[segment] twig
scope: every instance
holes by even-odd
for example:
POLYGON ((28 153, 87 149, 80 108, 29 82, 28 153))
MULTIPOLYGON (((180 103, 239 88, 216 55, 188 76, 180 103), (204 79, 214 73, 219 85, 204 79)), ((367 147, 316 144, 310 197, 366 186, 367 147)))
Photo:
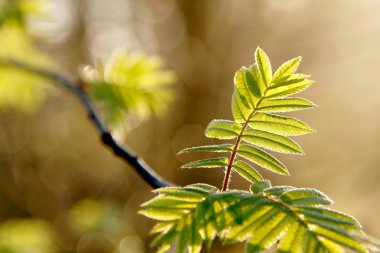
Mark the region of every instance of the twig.
POLYGON ((98 114, 90 98, 82 90, 78 84, 70 80, 61 74, 44 69, 39 68, 16 61, 9 61, 1 63, 10 66, 29 72, 51 79, 65 88, 75 95, 87 111, 89 117, 95 126, 99 134, 104 145, 110 147, 115 155, 121 158, 131 166, 143 179, 147 183, 154 188, 159 188, 174 185, 166 180, 159 175, 142 159, 126 148, 121 146, 114 138, 98 114))

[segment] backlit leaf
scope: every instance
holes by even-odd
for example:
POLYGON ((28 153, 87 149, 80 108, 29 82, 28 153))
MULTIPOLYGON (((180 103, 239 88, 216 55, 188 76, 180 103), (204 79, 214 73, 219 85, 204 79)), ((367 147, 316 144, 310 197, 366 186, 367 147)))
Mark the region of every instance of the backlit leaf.
POLYGON ((272 71, 270 62, 268 57, 266 54, 262 49, 258 47, 256 50, 255 55, 256 62, 260 71, 262 78, 263 76, 264 83, 268 86, 270 85, 272 78, 272 71))
POLYGON ((289 138, 279 135, 259 130, 249 129, 244 132, 242 139, 247 142, 256 146, 264 148, 273 151, 284 153, 288 153, 303 154, 303 152, 300 146, 289 138))
POLYGON ((206 129, 205 134, 208 138, 209 137, 221 139, 231 139, 236 138, 239 134, 241 130, 241 125, 232 121, 226 120, 214 120, 209 123, 209 124, 206 129))
POLYGON ((299 120, 294 118, 275 115, 271 114, 261 113, 257 113, 251 118, 249 125, 254 129, 265 131, 281 135, 288 136, 293 136, 302 135, 314 132, 312 128, 305 123, 299 120))
POLYGON ((275 158, 269 154, 261 150, 250 145, 245 144, 241 144, 237 152, 239 156, 243 157, 264 168, 276 173, 284 175, 288 175, 289 173, 285 166, 279 161, 275 158))
POLYGON ((330 205, 333 203, 331 199, 321 192, 315 189, 311 189, 299 188, 301 189, 296 189, 288 191, 281 195, 280 197, 285 203, 295 205, 306 205, 310 206, 315 205, 330 205))
POLYGON ((182 168, 186 168, 190 169, 195 168, 216 168, 223 167, 228 165, 228 159, 226 158, 212 158, 208 159, 200 160, 192 162, 191 162, 181 166, 182 168))
POLYGON ((216 145, 202 146, 187 148, 182 150, 177 154, 180 154, 192 152, 227 152, 232 151, 233 145, 231 144, 219 144, 221 145, 216 145))
POLYGON ((273 77, 273 83, 279 82, 287 79, 288 78, 297 71, 299 65, 302 59, 302 57, 298 57, 293 59, 292 59, 282 64, 274 74, 273 77))
POLYGON ((316 105, 309 101, 304 99, 298 98, 285 98, 281 99, 266 99, 262 101, 258 107, 258 111, 261 112, 268 112, 272 113, 277 112, 287 112, 305 109, 316 107, 316 105))
POLYGON ((263 179, 261 175, 253 168, 248 164, 244 162, 239 160, 240 161, 236 161, 233 165, 234 170, 249 181, 253 183, 259 181, 263 179))

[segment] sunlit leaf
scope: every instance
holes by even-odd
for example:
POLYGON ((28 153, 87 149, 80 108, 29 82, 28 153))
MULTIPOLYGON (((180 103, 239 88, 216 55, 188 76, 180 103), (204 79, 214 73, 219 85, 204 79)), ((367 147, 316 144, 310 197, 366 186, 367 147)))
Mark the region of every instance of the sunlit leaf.
POLYGON ((190 169, 195 168, 217 168, 227 166, 228 162, 228 159, 226 158, 212 158, 208 159, 200 160, 192 162, 191 162, 181 166, 182 168, 186 168, 190 169))
POLYGON ((326 195, 319 191, 315 189, 306 189, 300 188, 302 189, 296 189, 288 191, 281 195, 280 198, 286 203, 294 205, 306 205, 310 206, 315 205, 329 205, 333 203, 331 199, 329 199, 326 195))
POLYGON ((279 135, 259 130, 249 129, 244 132, 242 139, 247 142, 256 146, 264 148, 273 151, 284 153, 291 153, 302 154, 303 152, 300 146, 289 138, 279 135))
POLYGON ((300 63, 302 59, 302 57, 298 57, 293 59, 292 59, 282 64, 274 74, 273 77, 273 83, 284 81, 296 72, 300 63))
POLYGON ((245 162, 238 160, 240 161, 236 161, 233 165, 234 170, 249 181, 253 183, 259 181, 263 179, 262 177, 252 166, 245 162))
POLYGON ((260 71, 262 78, 263 76, 264 83, 268 86, 270 85, 272 78, 272 71, 270 62, 268 57, 266 54, 262 49, 258 47, 256 50, 255 55, 256 62, 260 71))
POLYGON ((167 109, 169 103, 173 97, 173 92, 170 84, 174 82, 176 78, 173 72, 163 69, 163 63, 160 58, 153 56, 149 56, 143 53, 131 53, 121 50, 117 50, 113 55, 104 65, 100 60, 96 68, 88 66, 84 68, 82 76, 84 80, 89 86, 93 98, 103 106, 102 109, 111 125, 116 127, 121 125, 125 119, 131 118, 144 119, 153 113, 159 115, 167 109))
MULTIPOLYGON (((270 248, 278 243, 278 253, 285 253, 332 252, 341 253, 344 247, 362 253, 368 252, 364 245, 356 235, 362 233, 359 226, 354 225, 355 220, 344 214, 328 209, 320 204, 327 204, 322 201, 312 202, 307 201, 303 202, 303 206, 299 206, 297 202, 292 203, 283 201, 279 196, 290 195, 300 197, 304 199, 312 195, 320 198, 329 199, 324 194, 313 189, 297 188, 286 186, 271 187, 268 179, 254 183, 251 188, 252 194, 244 191, 211 192, 200 199, 192 201, 190 206, 184 201, 171 199, 173 191, 178 190, 181 194, 192 189, 192 185, 184 187, 172 187, 157 191, 159 195, 152 200, 144 204, 144 210, 152 208, 152 202, 155 208, 161 207, 161 203, 167 203, 166 208, 167 214, 178 217, 169 221, 160 222, 154 229, 160 235, 155 238, 151 245, 165 250, 175 246, 177 252, 200 252, 202 245, 211 246, 213 240, 218 237, 223 243, 245 242, 247 252, 257 252, 270 248), (322 219, 311 221, 310 217, 315 214, 322 219), (342 225, 351 225, 347 231, 342 225), (332 222, 326 222, 326 219, 332 222)), ((159 216, 153 219, 162 220, 159 216)), ((148 212, 147 217, 151 217, 148 212)))
POLYGON ((261 113, 256 113, 252 118, 249 123, 252 128, 255 129, 269 132, 281 135, 288 136, 293 136, 302 135, 314 132, 312 128, 305 123, 299 120, 294 118, 275 115, 271 114, 261 113))
POLYGON ((238 136, 241 130, 241 125, 232 121, 226 120, 213 120, 207 127, 205 133, 206 136, 209 137, 221 139, 232 139, 238 136))
POLYGON ((232 150, 233 146, 232 144, 222 144, 218 145, 215 145, 203 146, 187 148, 180 151, 178 154, 180 154, 192 152, 228 152, 232 150))
POLYGON ((288 175, 289 173, 285 166, 279 161, 271 155, 261 150, 250 145, 245 144, 241 144, 237 152, 239 156, 243 157, 260 166, 273 172, 284 175, 288 175))
POLYGON ((263 112, 268 112, 272 113, 281 112, 287 112, 305 109, 316 107, 317 106, 313 103, 307 100, 299 98, 286 98, 282 99, 267 99, 262 101, 258 107, 258 111, 263 112))

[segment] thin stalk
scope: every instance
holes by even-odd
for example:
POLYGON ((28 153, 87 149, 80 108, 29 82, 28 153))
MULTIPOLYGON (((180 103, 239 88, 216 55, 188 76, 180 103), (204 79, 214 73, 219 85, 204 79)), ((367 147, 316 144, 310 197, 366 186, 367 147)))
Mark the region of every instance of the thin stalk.
POLYGON ((260 104, 265 96, 266 92, 266 90, 263 95, 259 100, 251 113, 247 118, 237 138, 232 151, 229 161, 225 174, 222 186, 222 192, 226 191, 228 188, 229 182, 231 178, 232 166, 235 160, 239 146, 241 142, 243 134, 246 129, 251 118, 255 115, 257 111, 256 109, 260 104))

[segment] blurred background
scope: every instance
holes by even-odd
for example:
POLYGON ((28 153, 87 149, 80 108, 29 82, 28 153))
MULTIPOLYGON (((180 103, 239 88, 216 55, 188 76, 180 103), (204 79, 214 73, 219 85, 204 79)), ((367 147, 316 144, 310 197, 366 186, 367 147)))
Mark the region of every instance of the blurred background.
MULTIPOLYGON (((310 74, 315 83, 301 95, 320 105, 317 109, 293 114, 311 125, 318 133, 297 138, 307 156, 278 155, 290 170, 291 178, 264 173, 276 185, 289 185, 318 188, 336 201, 334 208, 352 215, 360 220, 366 232, 379 238, 380 180, 380 70, 380 2, 376 0, 322 0, 318 1, 306 0, 206 0, 202 1, 170 0, 46 0, 47 18, 43 20, 30 20, 33 32, 42 42, 40 47, 51 55, 61 72, 75 78, 80 65, 93 63, 98 58, 107 58, 115 48, 121 47, 132 51, 139 50, 158 55, 166 62, 166 68, 176 71, 179 80, 173 85, 176 97, 163 117, 154 117, 135 126, 124 135, 124 141, 164 177, 180 185, 203 182, 221 187, 224 172, 214 169, 192 170, 178 170, 180 164, 193 160, 195 156, 175 156, 178 151, 188 146, 213 143, 203 135, 205 127, 213 118, 232 119, 230 108, 234 72, 243 65, 251 65, 255 48, 259 45, 267 52, 275 68, 288 59, 303 55, 300 72, 310 74)), ((0 248, 7 252, 62 252, 131 253, 154 252, 147 246, 152 238, 148 231, 154 223, 136 213, 142 203, 153 196, 150 187, 100 143, 96 132, 80 105, 72 95, 57 87, 50 87, 44 104, 32 114, 6 109, 0 111, 0 248)), ((232 187, 246 189, 249 185, 237 176, 232 178, 232 187)), ((223 247, 223 252, 241 252, 241 245, 223 247)), ((221 252, 217 245, 209 252, 221 252)))

